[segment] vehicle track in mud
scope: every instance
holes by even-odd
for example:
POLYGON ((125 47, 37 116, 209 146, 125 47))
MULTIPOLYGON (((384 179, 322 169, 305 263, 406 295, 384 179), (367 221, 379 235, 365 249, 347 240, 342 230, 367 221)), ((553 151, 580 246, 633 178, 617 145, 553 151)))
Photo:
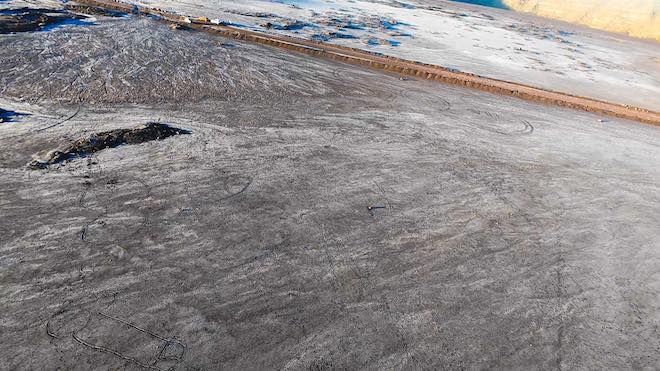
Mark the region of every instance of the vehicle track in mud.
POLYGON ((485 126, 473 123, 469 125, 478 125, 484 129, 495 133, 509 136, 526 135, 532 135, 535 129, 532 123, 526 119, 520 119, 516 117, 505 117, 501 114, 496 112, 485 110, 468 109, 469 112, 481 117, 486 117, 489 121, 489 125, 485 125, 485 126))
POLYGON ((136 235, 149 224, 149 214, 142 209, 138 200, 143 202, 149 198, 151 193, 151 187, 143 180, 136 177, 127 177, 115 174, 83 182, 83 190, 79 198, 79 205, 85 212, 90 213, 80 231, 80 239, 84 244, 93 245, 101 242, 106 243, 121 243, 136 235), (118 198, 113 194, 119 189, 127 189, 131 191, 129 200, 122 202, 118 202, 118 198))

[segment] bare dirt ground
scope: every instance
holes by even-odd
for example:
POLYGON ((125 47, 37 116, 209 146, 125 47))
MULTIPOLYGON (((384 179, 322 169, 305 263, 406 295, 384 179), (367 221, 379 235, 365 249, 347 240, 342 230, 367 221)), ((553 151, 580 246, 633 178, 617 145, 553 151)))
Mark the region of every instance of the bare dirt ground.
POLYGON ((441 369, 654 369, 660 362, 660 130, 656 127, 546 106, 425 81, 401 80, 395 76, 197 33, 172 30, 147 18, 99 18, 95 25, 0 36, 0 108, 18 113, 0 125, 0 352, 3 369, 441 369), (134 127, 154 120, 188 130, 193 134, 106 149, 44 170, 28 169, 33 156, 99 132, 134 127))

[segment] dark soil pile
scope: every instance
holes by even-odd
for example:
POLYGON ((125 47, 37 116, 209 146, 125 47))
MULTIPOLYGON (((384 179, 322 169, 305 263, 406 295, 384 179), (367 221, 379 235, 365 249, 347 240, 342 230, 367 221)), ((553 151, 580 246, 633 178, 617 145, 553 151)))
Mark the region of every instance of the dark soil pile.
POLYGON ((91 135, 89 138, 81 139, 69 144, 49 152, 46 158, 34 160, 27 165, 31 168, 36 169, 46 168, 50 165, 85 156, 102 150, 108 148, 112 148, 126 144, 138 144, 155 140, 161 140, 171 136, 182 134, 190 134, 191 132, 187 130, 172 127, 165 124, 151 122, 135 128, 129 129, 118 129, 91 135))

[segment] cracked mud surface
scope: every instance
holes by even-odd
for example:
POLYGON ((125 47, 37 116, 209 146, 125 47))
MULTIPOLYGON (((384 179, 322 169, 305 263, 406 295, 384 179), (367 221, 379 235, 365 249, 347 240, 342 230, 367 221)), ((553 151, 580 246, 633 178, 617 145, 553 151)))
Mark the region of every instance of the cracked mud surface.
POLYGON ((98 25, 0 36, 0 107, 25 114, 0 125, 0 328, 4 344, 0 356, 8 369, 329 369, 594 368, 627 369, 652 368, 660 362, 659 312, 660 132, 657 128, 622 120, 599 121, 599 116, 379 73, 266 48, 168 28, 149 20, 130 17, 100 19, 98 25), (82 159, 36 171, 25 169, 33 154, 65 141, 157 120, 192 130, 192 134, 100 151, 82 159))

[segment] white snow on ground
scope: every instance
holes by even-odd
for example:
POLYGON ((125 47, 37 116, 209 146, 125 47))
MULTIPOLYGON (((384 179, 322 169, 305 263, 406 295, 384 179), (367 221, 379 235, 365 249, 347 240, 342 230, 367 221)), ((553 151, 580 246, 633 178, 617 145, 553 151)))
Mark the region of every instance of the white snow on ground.
POLYGON ((514 12, 477 6, 440 1, 419 0, 415 2, 408 0, 245 0, 222 1, 200 0, 135 0, 140 4, 193 16, 217 18, 235 25, 261 31, 320 40, 342 45, 361 48, 408 59, 450 67, 466 72, 523 83, 559 91, 656 110, 660 110, 660 44, 603 32, 514 12))

